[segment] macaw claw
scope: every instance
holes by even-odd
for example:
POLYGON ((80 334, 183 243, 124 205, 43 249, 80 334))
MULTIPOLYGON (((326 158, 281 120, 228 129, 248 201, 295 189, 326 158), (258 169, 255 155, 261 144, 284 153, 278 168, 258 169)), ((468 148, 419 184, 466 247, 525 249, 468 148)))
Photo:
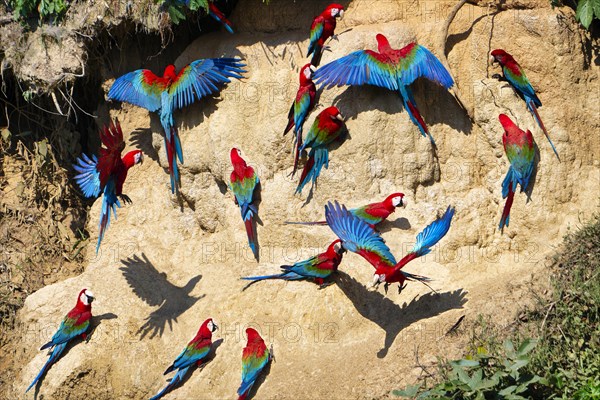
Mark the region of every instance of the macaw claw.
POLYGON ((132 204, 132 201, 129 196, 125 194, 118 195, 118 197, 126 204, 132 204))

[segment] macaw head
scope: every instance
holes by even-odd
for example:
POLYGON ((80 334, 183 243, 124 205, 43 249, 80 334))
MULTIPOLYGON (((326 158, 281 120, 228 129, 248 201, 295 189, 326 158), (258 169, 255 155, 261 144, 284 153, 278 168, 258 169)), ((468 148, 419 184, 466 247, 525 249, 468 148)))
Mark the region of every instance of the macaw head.
POLYGON ((78 303, 82 304, 84 306, 90 306, 93 300, 94 300, 94 296, 92 292, 88 289, 84 289, 80 291, 78 299, 78 303))
POLYGON ((378 46, 378 50, 380 53, 384 53, 389 50, 391 49, 391 47, 387 38, 382 34, 378 34, 376 35, 376 39, 378 46))
POLYGON ((240 149, 234 147, 234 148, 231 149, 230 154, 230 159, 232 163, 232 164, 236 165, 237 164, 244 163, 245 165, 245 162, 242 157, 242 154, 240 149))
POLYGON ((315 66, 309 63, 302 67, 300 74, 300 83, 303 84, 312 79, 313 75, 316 70, 315 66))
POLYGON ((496 63, 501 63, 499 64, 504 65, 513 58, 512 57, 511 55, 505 51, 501 49, 494 49, 490 54, 490 62, 492 66, 496 63))
POLYGON ((406 202, 404 199, 404 194, 402 193, 394 193, 392 194, 386 198, 385 202, 389 202, 394 207, 406 207, 406 202))
POLYGON ((334 254, 340 255, 344 254, 346 251, 347 250, 343 247, 342 242, 340 239, 337 239, 329 245, 328 251, 332 251, 336 253, 334 254))
POLYGON ((262 338, 258 332, 254 329, 252 328, 248 328, 247 327, 246 332, 248 343, 248 345, 252 343, 261 343, 265 344, 262 338))
POLYGON ((343 117, 340 112, 338 108, 334 106, 332 106, 327 108, 322 111, 322 114, 326 115, 333 120, 338 120, 343 123, 343 117))
POLYGON ((204 321, 199 330, 199 334, 200 334, 206 337, 210 337, 212 333, 216 331, 218 328, 217 324, 214 322, 212 318, 208 318, 208 319, 204 321))
POLYGON ((332 3, 326 8, 325 13, 329 15, 334 18, 338 18, 342 19, 344 14, 344 9, 343 5, 336 3, 332 3))
POLYGON ((172 64, 166 67, 163 74, 163 78, 168 80, 169 82, 173 82, 176 78, 177 77, 176 70, 175 66, 172 64))
POLYGON ((124 157, 123 158, 123 162, 128 169, 134 165, 141 164, 143 163, 143 154, 141 150, 133 150, 127 153, 126 153, 124 157))
POLYGON ((385 283, 386 279, 386 277, 385 273, 378 273, 376 272, 373 276, 372 286, 374 287, 378 287, 380 284, 385 283))

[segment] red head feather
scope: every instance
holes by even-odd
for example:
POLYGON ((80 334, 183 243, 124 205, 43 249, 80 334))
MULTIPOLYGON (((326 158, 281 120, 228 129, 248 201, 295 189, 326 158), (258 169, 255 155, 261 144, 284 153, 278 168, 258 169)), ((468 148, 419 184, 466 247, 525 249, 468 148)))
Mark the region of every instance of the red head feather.
POLYGON ((208 319, 204 321, 202 325, 200 327, 196 336, 196 337, 200 337, 208 339, 212 339, 212 333, 217 330, 217 326, 212 319, 213 318, 208 318, 208 319))
POLYGON ((301 87, 302 86, 304 86, 311 82, 312 82, 312 75, 315 73, 313 72, 317 69, 313 65, 309 63, 302 67, 299 74, 300 78, 299 78, 301 87))

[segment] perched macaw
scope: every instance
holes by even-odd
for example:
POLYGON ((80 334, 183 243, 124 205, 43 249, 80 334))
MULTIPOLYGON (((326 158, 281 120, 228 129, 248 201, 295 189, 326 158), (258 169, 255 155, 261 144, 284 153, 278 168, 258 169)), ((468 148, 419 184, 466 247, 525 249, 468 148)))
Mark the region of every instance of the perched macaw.
POLYGON ((187 345, 171 365, 167 369, 163 374, 165 375, 177 369, 177 372, 167 385, 156 395, 149 400, 157 400, 181 382, 191 367, 196 363, 198 367, 205 361, 210 351, 212 343, 212 333, 216 331, 218 327, 210 317, 202 323, 196 335, 187 345))
POLYGON ((320 62, 325 42, 333 35, 336 27, 336 18, 343 18, 344 10, 342 4, 332 3, 319 15, 315 17, 311 25, 310 32, 310 41, 308 49, 307 57, 313 54, 311 61, 311 64, 317 67, 320 62))
POLYGON ((418 109, 409 85, 420 77, 424 77, 437 83, 447 89, 453 86, 453 79, 440 61, 426 48, 413 42, 399 50, 393 49, 384 35, 377 33, 378 52, 370 50, 359 50, 325 65, 317 70, 314 75, 315 81, 328 87, 347 85, 359 85, 368 84, 398 91, 411 120, 419 129, 423 136, 429 135, 431 142, 435 143, 418 109))
POLYGON ((255 190, 260 183, 259 178, 253 168, 247 165, 245 161, 241 156, 241 151, 236 148, 232 148, 230 152, 230 158, 234 169, 230 176, 230 183, 229 187, 234 194, 236 203, 240 208, 242 217, 245 224, 249 245, 256 259, 259 259, 258 245, 256 236, 254 216, 258 216, 258 211, 256 206, 253 202, 254 194, 255 190))
POLYGON ((270 353, 263 340, 257 331, 252 328, 246 328, 247 344, 242 353, 242 382, 237 392, 238 396, 238 400, 245 400, 261 372, 272 359, 272 350, 270 353))
POLYGON ((518 184, 521 186, 521 193, 527 189, 534 167, 535 150, 533 137, 529 129, 525 132, 515 125, 509 117, 504 114, 499 114, 499 120, 504 129, 504 134, 502 137, 504 149, 510 164, 509 170, 502 184, 502 196, 506 201, 499 226, 500 230, 509 225, 510 215, 510 211, 513 201, 515 192, 518 184))
POLYGON ((298 262, 293 265, 284 265, 280 267, 283 272, 279 274, 262 276, 246 277, 242 277, 241 279, 255 282, 268 279, 298 280, 311 279, 315 281, 321 288, 325 287, 324 280, 337 270, 342 260, 343 254, 345 250, 341 245, 341 240, 336 240, 329 245, 326 251, 306 260, 298 262))
POLYGON ((491 61, 493 66, 497 62, 502 66, 503 77, 501 78, 496 73, 494 76, 506 81, 511 85, 519 97, 520 97, 526 102, 526 106, 545 135, 559 161, 560 158, 554 145, 550 138, 548 133, 538 113, 537 108, 543 105, 537 96, 534 89, 521 66, 517 63, 511 55, 502 49, 496 49, 491 52, 491 61))
MULTIPOLYGON (((393 193, 381 202, 377 202, 349 210, 349 212, 368 223, 373 228, 378 224, 385 220, 394 212, 397 207, 406 207, 406 201, 403 193, 393 193)), ((305 222, 292 222, 286 221, 285 224, 310 225, 327 225, 327 221, 305 222)))
POLYGON ((307 64, 300 70, 300 86, 297 92, 296 97, 292 105, 288 114, 288 124, 284 131, 284 135, 294 127, 295 139, 295 146, 294 165, 292 175, 293 176, 297 168, 298 159, 300 153, 299 149, 302 144, 302 129, 305 119, 315 106, 316 98, 316 87, 312 80, 312 75, 316 69, 312 64, 307 64))
POLYGON ((430 252, 430 248, 443 238, 448 231, 454 212, 453 207, 448 207, 443 217, 437 219, 418 234, 416 243, 412 250, 397 263, 381 236, 364 221, 350 213, 344 205, 339 205, 336 201, 333 205, 330 201, 325 207, 326 218, 329 226, 342 241, 343 247, 362 256, 375 267, 373 282, 374 287, 383 282, 386 293, 390 283, 399 282, 399 292, 404 288, 403 284, 407 280, 416 280, 424 283, 428 282, 429 278, 408 273, 401 270, 407 263, 430 252))
POLYGON ((47 371, 52 364, 58 359, 65 349, 69 341, 79 336, 85 340, 92 316, 91 309, 91 304, 94 299, 93 293, 87 289, 83 289, 79 293, 75 307, 66 315, 58 329, 50 341, 42 346, 40 350, 52 348, 49 358, 33 381, 26 390, 27 393, 40 379, 47 371))
POLYGON ((221 86, 230 82, 230 78, 240 79, 245 71, 240 58, 215 58, 196 60, 182 69, 178 74, 174 65, 170 65, 165 68, 162 78, 157 76, 149 70, 141 69, 126 74, 116 79, 109 91, 108 99, 127 102, 144 108, 151 112, 158 112, 165 135, 165 145, 171 179, 171 188, 173 193, 179 188, 180 182, 176 155, 179 162, 183 164, 183 155, 180 140, 173 116, 173 111, 187 106, 205 96, 219 92, 221 86))
POLYGON ((99 159, 94 155, 90 158, 84 153, 73 166, 79 174, 75 176, 75 180, 85 197, 97 197, 103 192, 103 199, 99 227, 99 234, 96 249, 97 253, 106 230, 110 224, 111 209, 116 220, 116 209, 122 207, 119 199, 131 204, 131 199, 123 193, 123 185, 126 179, 129 168, 143 162, 143 153, 139 150, 134 150, 127 153, 121 159, 121 153, 125 147, 122 131, 118 120, 112 121, 109 126, 104 126, 99 133, 102 145, 99 150, 100 155, 99 159))
POLYGON ((300 148, 300 152, 309 147, 311 148, 307 161, 303 169, 300 180, 295 193, 300 193, 305 185, 311 180, 314 186, 323 166, 328 169, 329 160, 328 156, 329 152, 327 145, 339 137, 342 132, 342 128, 344 125, 343 118, 340 112, 334 105, 323 110, 316 118, 307 135, 306 139, 300 148))

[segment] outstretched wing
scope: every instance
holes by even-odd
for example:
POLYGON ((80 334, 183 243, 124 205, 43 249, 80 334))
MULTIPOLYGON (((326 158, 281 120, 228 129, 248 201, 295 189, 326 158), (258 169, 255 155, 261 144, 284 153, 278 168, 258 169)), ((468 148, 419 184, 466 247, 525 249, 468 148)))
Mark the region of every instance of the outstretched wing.
POLYGON ((141 69, 126 74, 116 79, 109 91, 108 95, 108 99, 127 102, 144 108, 152 112, 157 111, 161 106, 161 93, 167 89, 166 81, 156 76, 152 71, 145 69, 141 69))
POLYGON ((433 222, 417 235, 416 243, 411 252, 416 253, 420 256, 427 254, 431 251, 431 247, 435 245, 440 240, 445 236, 449 229, 455 210, 455 209, 449 205, 444 215, 433 222))
POLYGON ((90 157, 83 153, 82 156, 77 159, 77 163, 72 166, 79 174, 74 178, 78 186, 79 186, 85 197, 98 197, 101 191, 100 178, 100 174, 97 168, 98 158, 94 155, 90 157))
POLYGON ((215 58, 196 60, 181 70, 176 78, 167 91, 173 102, 173 109, 179 109, 183 108, 197 100, 210 94, 217 93, 222 85, 230 82, 230 78, 242 79, 242 73, 247 72, 242 68, 246 65, 242 63, 240 58, 215 58))
POLYGON ((396 68, 388 57, 379 53, 369 50, 360 50, 333 61, 319 68, 315 72, 313 79, 320 84, 330 88, 334 86, 351 85, 358 85, 369 84, 393 90, 398 90, 398 83, 396 75, 396 68))
POLYGON ((438 83, 447 89, 451 87, 454 83, 452 78, 442 63, 426 48, 413 42, 399 50, 395 50, 394 54, 397 58, 396 64, 397 66, 397 75, 404 86, 408 85, 415 81, 418 77, 424 77, 438 83))
POLYGON ((365 222, 348 211, 345 206, 336 201, 332 204, 330 201, 325 207, 325 214, 328 225, 338 237, 342 240, 344 248, 360 255, 364 258, 376 268, 381 265, 394 266, 396 261, 382 237, 365 222))
POLYGON ((100 138, 103 146, 99 149, 100 155, 96 167, 99 173, 100 186, 104 188, 109 178, 122 164, 121 153, 125 147, 122 131, 118 119, 114 123, 112 120, 107 128, 106 124, 100 131, 100 138))

